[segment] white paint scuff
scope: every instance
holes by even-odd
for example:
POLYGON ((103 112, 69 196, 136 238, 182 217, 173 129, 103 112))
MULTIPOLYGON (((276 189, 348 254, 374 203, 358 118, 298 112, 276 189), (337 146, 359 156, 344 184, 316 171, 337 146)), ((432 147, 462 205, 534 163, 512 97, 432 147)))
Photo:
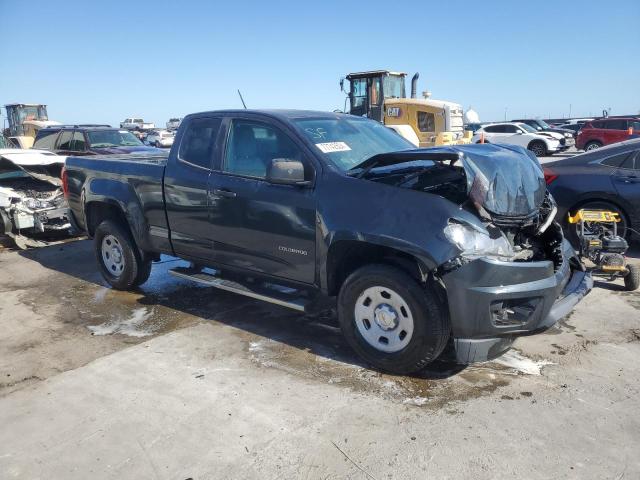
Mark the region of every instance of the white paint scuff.
POLYGON ((525 374, 532 375, 541 375, 542 370, 545 366, 554 364, 554 362, 544 360, 536 361, 527 357, 526 357, 519 352, 513 349, 493 361, 493 362, 513 369, 525 374))
POLYGON ((154 334, 154 329, 149 327, 143 327, 142 324, 151 317, 153 311, 148 311, 146 307, 142 307, 133 310, 130 316, 126 318, 113 319, 99 325, 86 327, 96 336, 109 335, 117 333, 133 337, 144 337, 154 334))

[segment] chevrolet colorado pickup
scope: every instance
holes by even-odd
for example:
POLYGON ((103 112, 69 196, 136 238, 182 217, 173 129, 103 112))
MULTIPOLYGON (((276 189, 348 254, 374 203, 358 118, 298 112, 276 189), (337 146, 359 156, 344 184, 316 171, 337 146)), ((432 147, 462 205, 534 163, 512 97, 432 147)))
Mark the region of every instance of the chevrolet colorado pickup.
POLYGON ((489 360, 507 351, 516 337, 541 332, 566 315, 591 288, 592 280, 554 220, 555 203, 547 191, 541 167, 533 154, 518 146, 474 145, 416 149, 399 135, 374 121, 349 115, 302 111, 240 111, 195 113, 184 118, 169 155, 68 157, 62 176, 64 191, 76 225, 94 239, 96 259, 103 276, 115 289, 132 289, 148 280, 152 263, 165 253, 189 261, 189 267, 174 268, 171 274, 302 311, 310 311, 329 297, 337 297, 338 318, 346 340, 361 357, 378 369, 398 373, 416 372, 452 346, 459 363, 489 360))

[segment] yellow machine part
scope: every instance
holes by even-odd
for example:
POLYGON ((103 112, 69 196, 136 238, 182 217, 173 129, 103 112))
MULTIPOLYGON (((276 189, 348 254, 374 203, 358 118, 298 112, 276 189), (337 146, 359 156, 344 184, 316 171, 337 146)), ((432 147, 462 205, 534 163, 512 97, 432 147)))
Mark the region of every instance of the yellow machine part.
POLYGON ((571 224, 577 224, 583 222, 608 223, 617 223, 621 221, 619 213, 615 212, 600 210, 579 210, 574 216, 569 215, 568 222, 571 224))

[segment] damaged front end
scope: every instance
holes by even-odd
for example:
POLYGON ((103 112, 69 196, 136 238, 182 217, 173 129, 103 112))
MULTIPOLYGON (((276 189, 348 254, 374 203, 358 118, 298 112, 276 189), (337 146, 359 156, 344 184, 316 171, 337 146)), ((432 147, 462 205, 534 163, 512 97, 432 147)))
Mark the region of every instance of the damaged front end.
POLYGON ((72 229, 68 207, 62 191, 60 175, 65 158, 45 151, 7 149, 0 151, 0 232, 12 238, 19 248, 23 248, 45 246, 68 237, 72 229))
POLYGON ((382 155, 369 164, 368 179, 441 196, 456 204, 443 230, 444 238, 455 247, 455 253, 438 267, 434 274, 446 290, 452 334, 457 360, 461 363, 490 360, 507 351, 517 336, 534 334, 552 326, 572 309, 592 287, 593 281, 554 219, 557 211, 554 200, 547 191, 542 170, 538 161, 529 151, 518 147, 490 145, 470 145, 435 148, 382 155))

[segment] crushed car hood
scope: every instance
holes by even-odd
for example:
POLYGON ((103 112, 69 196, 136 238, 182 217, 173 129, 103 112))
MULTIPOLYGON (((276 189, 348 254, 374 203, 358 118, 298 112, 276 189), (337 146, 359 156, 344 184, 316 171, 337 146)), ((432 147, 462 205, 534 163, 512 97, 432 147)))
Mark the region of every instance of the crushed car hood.
POLYGON ((543 171, 536 157, 526 149, 517 146, 488 144, 481 145, 471 144, 472 145, 449 146, 407 150, 376 155, 359 164, 354 170, 366 171, 370 169, 419 160, 450 161, 454 164, 459 161, 464 169, 467 181, 467 193, 473 202, 495 215, 509 217, 519 217, 531 215, 538 211, 545 198, 546 188, 543 171))
POLYGON ((44 150, 0 149, 0 179, 14 177, 21 174, 25 174, 34 178, 51 184, 57 186, 61 186, 61 172, 66 157, 57 155, 51 152, 44 150))

